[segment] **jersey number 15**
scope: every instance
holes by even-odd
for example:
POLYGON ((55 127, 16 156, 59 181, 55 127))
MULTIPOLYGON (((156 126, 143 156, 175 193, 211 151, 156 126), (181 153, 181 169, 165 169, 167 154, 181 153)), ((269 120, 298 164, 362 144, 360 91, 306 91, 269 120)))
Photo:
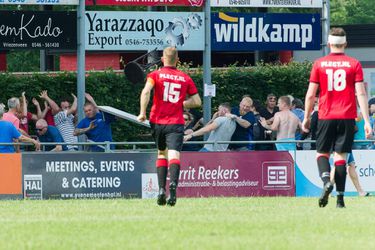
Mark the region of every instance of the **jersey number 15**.
POLYGON ((328 69, 326 70, 328 86, 328 91, 334 91, 332 90, 339 91, 343 91, 346 87, 346 71, 342 69, 340 69, 333 71, 332 69, 328 69))
POLYGON ((164 86, 163 101, 167 102, 176 103, 179 101, 181 85, 176 83, 164 82, 164 86))

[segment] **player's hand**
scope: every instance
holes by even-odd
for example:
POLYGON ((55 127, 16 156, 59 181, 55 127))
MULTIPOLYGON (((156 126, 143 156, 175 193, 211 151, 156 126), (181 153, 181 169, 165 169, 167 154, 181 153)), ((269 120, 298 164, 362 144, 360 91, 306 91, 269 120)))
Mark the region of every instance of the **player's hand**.
POLYGON ((137 118, 138 121, 140 122, 144 122, 146 119, 146 115, 144 114, 139 114, 137 118))
POLYGON ((267 126, 267 121, 264 117, 260 117, 259 120, 259 121, 264 128, 268 127, 267 126))
POLYGON ((96 120, 97 119, 93 120, 90 122, 89 128, 88 126, 89 130, 93 129, 98 125, 95 124, 96 120))
POLYGON ((35 140, 33 140, 32 143, 33 143, 35 147, 35 151, 40 151, 41 149, 41 145, 39 141, 35 140))
POLYGON ((364 126, 365 133, 366 135, 366 139, 370 139, 372 136, 372 131, 373 133, 372 128, 369 122, 368 124, 367 121, 364 126))
POLYGON ((47 90, 43 90, 40 94, 39 97, 46 100, 47 98, 48 100, 48 94, 47 90))
POLYGON ((192 129, 188 129, 184 131, 184 134, 187 135, 192 134, 194 131, 192 129))
POLYGON ((35 106, 39 106, 39 103, 36 98, 32 98, 32 102, 35 106))
POLYGON ((310 127, 311 119, 304 119, 302 123, 302 131, 305 133, 309 133, 310 131, 310 127))
POLYGON ((192 133, 187 135, 186 134, 183 138, 184 143, 185 142, 191 139, 192 137, 192 133))

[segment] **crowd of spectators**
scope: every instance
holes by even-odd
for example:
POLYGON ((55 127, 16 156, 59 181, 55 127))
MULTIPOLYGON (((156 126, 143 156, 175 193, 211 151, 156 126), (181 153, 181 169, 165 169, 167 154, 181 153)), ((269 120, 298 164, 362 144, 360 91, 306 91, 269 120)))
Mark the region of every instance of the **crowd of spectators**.
MULTIPOLYGON (((111 123, 115 120, 114 116, 100 111, 94 99, 90 94, 86 93, 86 98, 87 102, 84 106, 85 118, 78 122, 76 114, 77 110, 77 97, 71 93, 72 98, 65 97, 60 100, 59 105, 49 96, 47 91, 43 90, 38 97, 32 98, 32 102, 35 107, 36 114, 28 111, 28 104, 25 92, 22 93, 20 98, 16 97, 10 98, 7 103, 7 113, 5 104, 0 104, 0 143, 7 143, 28 142, 34 144, 36 150, 51 151, 78 151, 78 136, 85 134, 90 142, 111 142, 112 138, 111 123), (44 102, 44 109, 42 110, 37 98, 44 102), (35 128, 35 133, 31 130, 30 127, 35 128), (42 147, 40 143, 46 143, 42 147)), ((21 147, 16 143, 15 146, 11 145, 0 146, 0 152, 4 153, 8 153, 24 151, 28 149, 25 145, 21 147)), ((88 151, 104 152, 106 147, 93 145, 88 148, 88 151)))
MULTIPOLYGON (((301 129, 301 123, 305 112, 302 100, 288 96, 277 97, 272 93, 267 95, 265 102, 254 100, 248 95, 244 95, 238 105, 232 106, 228 103, 221 103, 209 122, 204 125, 201 111, 192 109, 184 111, 185 128, 185 141, 191 141, 196 143, 185 143, 182 151, 236 151, 259 150, 287 150, 316 149, 315 143, 290 143, 284 141, 303 140, 308 139, 315 140, 318 120, 318 99, 316 100, 314 110, 311 115, 311 128, 308 134, 303 133, 301 129), (203 138, 206 133, 210 143, 205 144, 203 138), (232 141, 230 143, 214 143, 219 141, 232 141), (275 141, 271 143, 264 143, 266 141, 275 141), (262 140, 263 143, 255 143, 262 140)), ((24 91, 20 97, 11 97, 7 103, 7 113, 5 104, 0 105, 2 114, 0 125, 6 127, 0 135, 1 142, 12 142, 25 141, 33 143, 37 150, 52 151, 78 151, 78 136, 85 134, 89 142, 113 142, 112 136, 111 125, 115 120, 114 116, 100 111, 93 97, 86 93, 86 102, 84 106, 85 118, 77 122, 77 97, 73 94, 69 97, 64 97, 59 100, 59 105, 49 96, 47 91, 42 91, 39 96, 31 99, 34 106, 35 114, 29 111, 27 98, 24 91), (41 147, 35 143, 48 142, 49 144, 41 147), (67 145, 56 145, 52 143, 67 143, 67 145), (44 104, 42 109, 38 99, 44 104), (29 128, 35 128, 35 132, 29 128)), ((356 127, 355 140, 364 140, 363 121, 362 116, 359 111, 356 121, 356 127)), ((352 149, 375 149, 374 144, 367 142, 355 142, 352 149)), ((370 119, 374 128, 375 125, 375 98, 369 100, 370 119)), ((5 146, 1 146, 0 152, 19 152, 31 148, 15 146, 13 150, 5 146)), ((92 145, 85 149, 89 151, 100 152, 105 151, 105 147, 100 145, 92 145)), ((114 149, 113 144, 110 149, 114 149)))
MULTIPOLYGON (((318 98, 316 98, 315 106, 311 116, 311 128, 309 133, 303 133, 301 128, 304 115, 304 106, 302 100, 289 95, 277 98, 273 93, 268 94, 264 103, 259 100, 254 100, 248 95, 244 95, 238 106, 227 108, 225 112, 221 113, 223 104, 219 105, 218 112, 215 112, 211 120, 202 129, 202 118, 198 121, 194 118, 194 114, 186 109, 184 116, 188 118, 189 129, 185 129, 185 141, 202 141, 201 135, 211 132, 207 141, 231 141, 231 144, 205 144, 204 148, 193 146, 197 144, 190 144, 184 148, 184 151, 236 151, 259 150, 297 150, 310 149, 314 150, 316 147, 315 143, 303 142, 295 143, 290 141, 316 140, 316 134, 318 119, 318 98), (228 124, 230 119, 236 125, 233 131, 228 124), (272 143, 266 143, 266 141, 275 141, 272 143), (216 120, 220 116, 225 118, 216 120), (264 141, 261 143, 255 143, 258 141, 264 141), (241 142, 249 141, 247 144, 241 142), (221 122, 224 119, 226 123, 221 122), (237 141, 242 143, 234 143, 237 141)), ((363 118, 359 111, 356 121, 356 127, 355 140, 365 140, 363 128, 363 118)), ((368 142, 355 142, 352 149, 375 149, 375 144, 368 142)), ((375 125, 375 98, 369 100, 370 119, 374 128, 375 125)), ((226 103, 225 106, 230 105, 226 103)))

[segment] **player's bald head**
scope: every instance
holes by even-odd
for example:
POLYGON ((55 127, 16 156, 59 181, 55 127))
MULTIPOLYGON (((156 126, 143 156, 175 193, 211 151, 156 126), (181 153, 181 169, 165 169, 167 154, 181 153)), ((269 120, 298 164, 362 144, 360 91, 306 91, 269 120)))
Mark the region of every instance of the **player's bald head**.
POLYGON ((174 47, 168 47, 163 50, 163 62, 165 66, 176 66, 178 61, 178 53, 176 48, 174 47))

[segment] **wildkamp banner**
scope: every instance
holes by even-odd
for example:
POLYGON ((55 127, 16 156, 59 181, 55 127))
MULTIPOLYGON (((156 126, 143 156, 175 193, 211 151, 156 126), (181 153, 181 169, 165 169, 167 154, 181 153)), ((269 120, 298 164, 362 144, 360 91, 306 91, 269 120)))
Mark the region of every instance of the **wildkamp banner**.
POLYGON ((105 11, 100 12, 94 11, 88 11, 86 15, 85 34, 86 50, 153 50, 156 48, 160 50, 168 46, 175 46, 180 50, 192 50, 200 51, 204 49, 204 16, 202 12, 147 12, 105 11))
POLYGON ((77 49, 77 23, 76 12, 42 11, 0 11, 0 48, 3 49, 77 49))
POLYGON ((211 14, 211 26, 212 50, 217 51, 235 51, 268 50, 272 51, 279 50, 320 50, 321 39, 320 14, 291 14, 269 13, 226 13, 220 12, 211 14))

